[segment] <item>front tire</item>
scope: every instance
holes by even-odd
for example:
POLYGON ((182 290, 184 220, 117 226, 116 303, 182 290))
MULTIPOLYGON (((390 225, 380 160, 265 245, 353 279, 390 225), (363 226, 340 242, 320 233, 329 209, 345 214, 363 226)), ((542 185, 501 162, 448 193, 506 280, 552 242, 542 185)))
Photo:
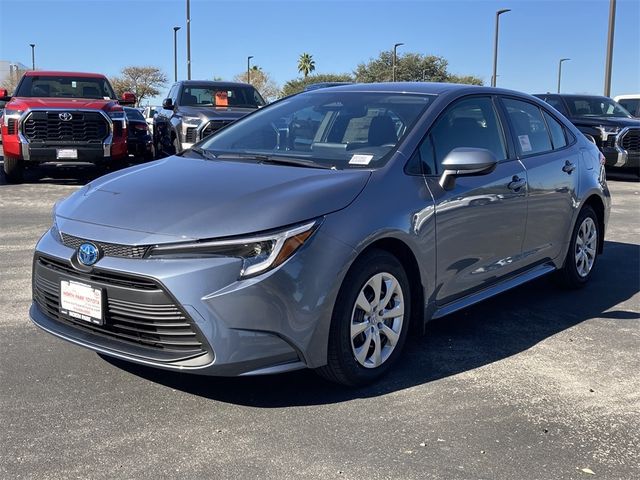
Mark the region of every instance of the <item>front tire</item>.
POLYGON ((350 386, 361 386, 377 380, 391 368, 401 353, 405 342, 411 316, 411 297, 407 274, 398 259, 386 251, 372 250, 362 255, 354 264, 345 278, 337 298, 332 318, 329 336, 327 365, 318 369, 319 374, 331 381, 350 386))
POLYGON ((21 159, 12 157, 4 156, 4 164, 3 166, 5 177, 8 183, 21 183, 23 179, 24 163, 21 159))
POLYGON ((562 284, 568 288, 575 289, 583 287, 590 279, 596 263, 598 253, 599 235, 602 230, 595 212, 590 206, 586 205, 582 209, 575 224, 566 258, 563 266, 559 273, 559 278, 562 284))

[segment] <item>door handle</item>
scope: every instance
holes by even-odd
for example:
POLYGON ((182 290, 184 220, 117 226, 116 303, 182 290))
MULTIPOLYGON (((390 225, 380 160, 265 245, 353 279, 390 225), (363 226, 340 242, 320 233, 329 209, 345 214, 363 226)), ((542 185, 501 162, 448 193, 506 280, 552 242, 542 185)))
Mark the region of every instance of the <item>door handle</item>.
POLYGON ((567 160, 562 168, 562 170, 566 173, 571 174, 576 168, 575 164, 572 163, 568 160, 567 160))
POLYGON ((516 175, 514 175, 511 182, 508 184, 508 188, 513 191, 517 192, 520 189, 526 185, 526 179, 522 179, 520 178, 516 175))

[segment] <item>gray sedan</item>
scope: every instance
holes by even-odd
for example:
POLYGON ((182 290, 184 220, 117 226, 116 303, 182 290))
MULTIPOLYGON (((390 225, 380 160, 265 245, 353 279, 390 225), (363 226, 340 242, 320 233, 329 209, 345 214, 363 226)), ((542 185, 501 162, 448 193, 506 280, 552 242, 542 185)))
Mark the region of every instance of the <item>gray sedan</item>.
POLYGON ((114 357, 166 369, 212 375, 259 375, 312 367, 329 379, 352 386, 374 381, 390 369, 400 355, 407 336, 421 333, 426 323, 553 271, 564 284, 575 289, 589 281, 602 248, 611 204, 600 151, 551 106, 533 97, 508 90, 448 84, 386 83, 327 88, 286 98, 252 113, 177 156, 119 171, 95 180, 54 207, 52 228, 40 239, 34 255, 32 320, 44 330, 74 343, 114 357))

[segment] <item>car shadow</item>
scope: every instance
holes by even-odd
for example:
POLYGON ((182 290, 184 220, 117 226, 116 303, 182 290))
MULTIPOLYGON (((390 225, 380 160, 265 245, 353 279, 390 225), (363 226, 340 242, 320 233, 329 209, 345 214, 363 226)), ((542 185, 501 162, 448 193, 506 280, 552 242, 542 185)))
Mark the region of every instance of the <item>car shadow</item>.
MULTIPOLYGON (((59 185, 82 186, 103 175, 111 171, 91 165, 69 166, 40 165, 35 167, 30 168, 24 172, 24 176, 21 184, 54 184, 59 185)), ((2 163, 0 160, 0 186, 9 185, 2 171, 2 163)), ((129 165, 137 165, 137 163, 132 163, 129 165)))
POLYGON ((552 336, 585 321, 598 318, 623 322, 638 320, 640 316, 636 311, 619 310, 619 305, 640 291, 640 245, 606 241, 604 255, 600 256, 590 283, 583 289, 571 291, 558 287, 553 278, 545 277, 429 324, 425 336, 411 339, 406 345, 404 354, 394 369, 376 384, 362 388, 348 388, 325 381, 311 371, 305 370, 272 376, 227 378, 171 372, 138 365, 104 356, 105 360, 130 373, 165 386, 218 401, 261 408, 326 404, 377 396, 438 380, 493 363, 524 351, 552 336))

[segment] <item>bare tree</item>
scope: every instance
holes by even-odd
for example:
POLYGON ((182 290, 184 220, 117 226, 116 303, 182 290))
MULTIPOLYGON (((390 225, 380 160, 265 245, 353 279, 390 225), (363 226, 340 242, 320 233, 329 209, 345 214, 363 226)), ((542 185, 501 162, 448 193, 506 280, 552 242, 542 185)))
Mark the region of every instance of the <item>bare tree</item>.
MULTIPOLYGON (((280 89, 273 79, 270 77, 269 73, 263 71, 261 67, 254 65, 250 70, 250 84, 252 84, 265 99, 270 102, 278 98, 281 94, 280 89)), ((235 82, 236 81, 247 83, 247 72, 239 74, 234 77, 235 82)))
POLYGON ((9 72, 9 76, 4 79, 0 82, 0 88, 8 90, 9 94, 13 94, 20 80, 24 74, 26 70, 16 70, 9 72))
POLYGON ((111 82, 119 98, 125 92, 131 92, 136 95, 137 105, 141 105, 144 98, 150 98, 156 96, 160 93, 160 88, 164 87, 167 83, 167 77, 159 68, 150 66, 129 66, 121 69, 121 76, 111 78, 111 82))

